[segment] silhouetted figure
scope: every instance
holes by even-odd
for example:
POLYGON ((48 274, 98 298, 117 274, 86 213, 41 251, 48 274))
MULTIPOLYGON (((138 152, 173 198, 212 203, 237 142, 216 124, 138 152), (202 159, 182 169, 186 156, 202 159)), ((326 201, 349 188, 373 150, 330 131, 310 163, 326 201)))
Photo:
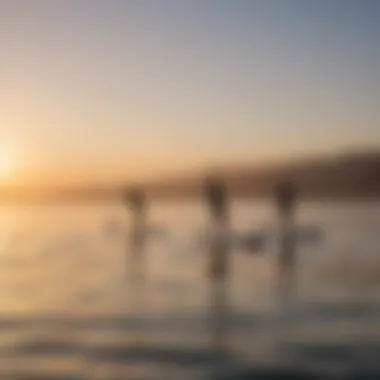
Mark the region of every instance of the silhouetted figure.
POLYGON ((278 278, 277 289, 280 302, 288 302, 290 298, 294 295, 295 291, 296 260, 295 243, 294 213, 296 200, 296 191, 293 185, 289 182, 282 182, 277 186, 276 193, 276 199, 279 215, 279 243, 278 266, 278 278))
MULTIPOLYGON (((129 242, 129 248, 127 264, 129 272, 129 284, 132 297, 131 302, 132 311, 140 315, 140 321, 146 305, 146 287, 147 283, 146 272, 146 259, 144 250, 145 250, 147 230, 147 220, 146 216, 147 212, 146 198, 144 193, 138 189, 133 189, 126 192, 125 201, 128 205, 131 211, 131 218, 129 242)), ((135 331, 140 340, 140 331, 135 331)))
POLYGON ((229 248, 229 237, 227 189, 221 181, 210 177, 206 182, 205 194, 208 205, 210 208, 213 225, 212 226, 214 237, 211 242, 211 247, 209 269, 208 273, 211 284, 211 308, 212 314, 211 319, 214 344, 221 349, 224 343, 226 328, 226 313, 228 305, 227 297, 229 266, 228 254, 229 248))
POLYGON ((141 191, 137 189, 132 189, 127 192, 125 200, 131 211, 130 245, 130 257, 129 266, 131 277, 137 280, 139 280, 143 274, 143 253, 146 237, 146 203, 145 194, 141 191))

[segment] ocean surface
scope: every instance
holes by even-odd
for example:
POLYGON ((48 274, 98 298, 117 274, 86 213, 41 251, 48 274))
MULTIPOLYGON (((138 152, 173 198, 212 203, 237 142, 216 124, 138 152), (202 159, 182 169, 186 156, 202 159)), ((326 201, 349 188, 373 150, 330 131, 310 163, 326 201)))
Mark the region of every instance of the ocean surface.
POLYGON ((215 337, 215 316, 210 310, 210 281, 207 276, 208 250, 202 242, 210 222, 207 210, 201 202, 153 203, 149 209, 149 224, 157 230, 148 239, 145 253, 146 277, 144 289, 133 292, 128 279, 129 267, 128 233, 130 225, 129 210, 116 201, 96 204, 86 203, 0 206, 0 379, 192 379, 243 378, 243 373, 259 369, 289 368, 326 375, 347 376, 358 370, 378 370, 380 354, 380 203, 345 203, 329 202, 301 203, 297 211, 297 224, 300 229, 314 228, 322 233, 317 240, 300 236, 297 246, 297 291, 292 302, 284 305, 276 297, 276 237, 277 213, 270 202, 236 202, 231 205, 231 226, 236 233, 253 230, 264 231, 268 236, 267 244, 254 254, 235 248, 230 251, 231 265, 222 331, 215 337))

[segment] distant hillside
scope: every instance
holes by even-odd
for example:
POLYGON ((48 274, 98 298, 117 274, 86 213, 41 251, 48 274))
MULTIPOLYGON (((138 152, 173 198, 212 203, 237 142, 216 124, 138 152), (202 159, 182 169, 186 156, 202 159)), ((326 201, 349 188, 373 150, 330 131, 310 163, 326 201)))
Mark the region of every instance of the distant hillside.
MULTIPOLYGON (((247 197, 263 197, 270 196, 278 182, 285 179, 293 182, 299 190, 301 196, 316 198, 337 198, 341 197, 360 198, 380 198, 380 153, 346 155, 329 158, 291 162, 259 168, 254 166, 220 168, 212 172, 225 180, 232 194, 247 197)), ((192 196, 201 194, 203 177, 208 173, 204 173, 198 177, 179 179, 150 184, 147 188, 152 195, 161 196, 192 196)))
MULTIPOLYGON (((168 179, 164 177, 161 181, 147 182, 139 184, 150 197, 161 198, 176 198, 199 197, 202 193, 202 186, 205 176, 209 174, 217 175, 225 181, 232 195, 240 197, 267 197, 272 195, 274 188, 279 181, 285 180, 292 181, 296 186, 301 196, 307 198, 329 198, 336 199, 347 198, 380 199, 380 152, 337 156, 331 158, 324 158, 291 162, 263 167, 252 165, 229 167, 222 167, 212 171, 206 171, 192 175, 168 179)), ((83 186, 79 188, 60 188, 41 191, 9 187, 0 189, 0 199, 4 202, 14 201, 18 202, 26 201, 87 200, 91 201, 114 197, 121 197, 123 193, 129 184, 122 184, 118 186, 83 186)))

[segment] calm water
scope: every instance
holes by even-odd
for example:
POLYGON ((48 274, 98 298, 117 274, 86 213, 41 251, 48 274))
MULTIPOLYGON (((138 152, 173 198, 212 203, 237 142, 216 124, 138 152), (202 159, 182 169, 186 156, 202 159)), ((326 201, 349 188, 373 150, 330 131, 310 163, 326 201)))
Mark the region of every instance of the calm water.
MULTIPOLYGON (((276 243, 274 234, 263 252, 252 255, 237 251, 233 251, 228 316, 224 339, 229 355, 220 361, 213 350, 209 327, 212 322, 208 309, 207 252, 196 240, 207 229, 207 215, 202 205, 197 203, 173 203, 152 205, 150 218, 152 225, 163 227, 166 232, 150 239, 147 251, 147 280, 144 302, 135 305, 127 279, 128 265, 125 233, 128 229, 128 213, 118 203, 4 207, 0 211, 0 313, 1 344, 0 369, 2 378, 60 378, 119 379, 202 378, 210 376, 222 368, 224 372, 263 363, 295 362, 327 370, 344 370, 350 366, 363 365, 363 351, 369 367, 375 364, 380 351, 375 347, 380 338, 379 320, 380 280, 380 204, 318 203, 301 204, 298 214, 299 226, 318 226, 324 233, 322 240, 316 243, 299 241, 299 269, 297 301, 287 313, 278 313, 273 292, 274 266, 276 243), (111 220, 116 225, 110 230, 106 228, 111 220)), ((237 231, 262 228, 275 233, 276 215, 270 204, 241 202, 232 206, 232 226, 237 231)))

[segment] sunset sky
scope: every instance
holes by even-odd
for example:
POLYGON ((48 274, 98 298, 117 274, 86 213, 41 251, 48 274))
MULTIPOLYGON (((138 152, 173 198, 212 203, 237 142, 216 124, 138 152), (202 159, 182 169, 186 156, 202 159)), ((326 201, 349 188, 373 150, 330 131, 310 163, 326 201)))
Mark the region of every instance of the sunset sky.
POLYGON ((0 84, 0 171, 15 183, 42 183, 66 181, 111 181, 160 175, 164 172, 191 170, 205 164, 240 162, 260 162, 299 155, 324 153, 349 148, 380 148, 380 0, 129 0, 0 0, 0 84))

